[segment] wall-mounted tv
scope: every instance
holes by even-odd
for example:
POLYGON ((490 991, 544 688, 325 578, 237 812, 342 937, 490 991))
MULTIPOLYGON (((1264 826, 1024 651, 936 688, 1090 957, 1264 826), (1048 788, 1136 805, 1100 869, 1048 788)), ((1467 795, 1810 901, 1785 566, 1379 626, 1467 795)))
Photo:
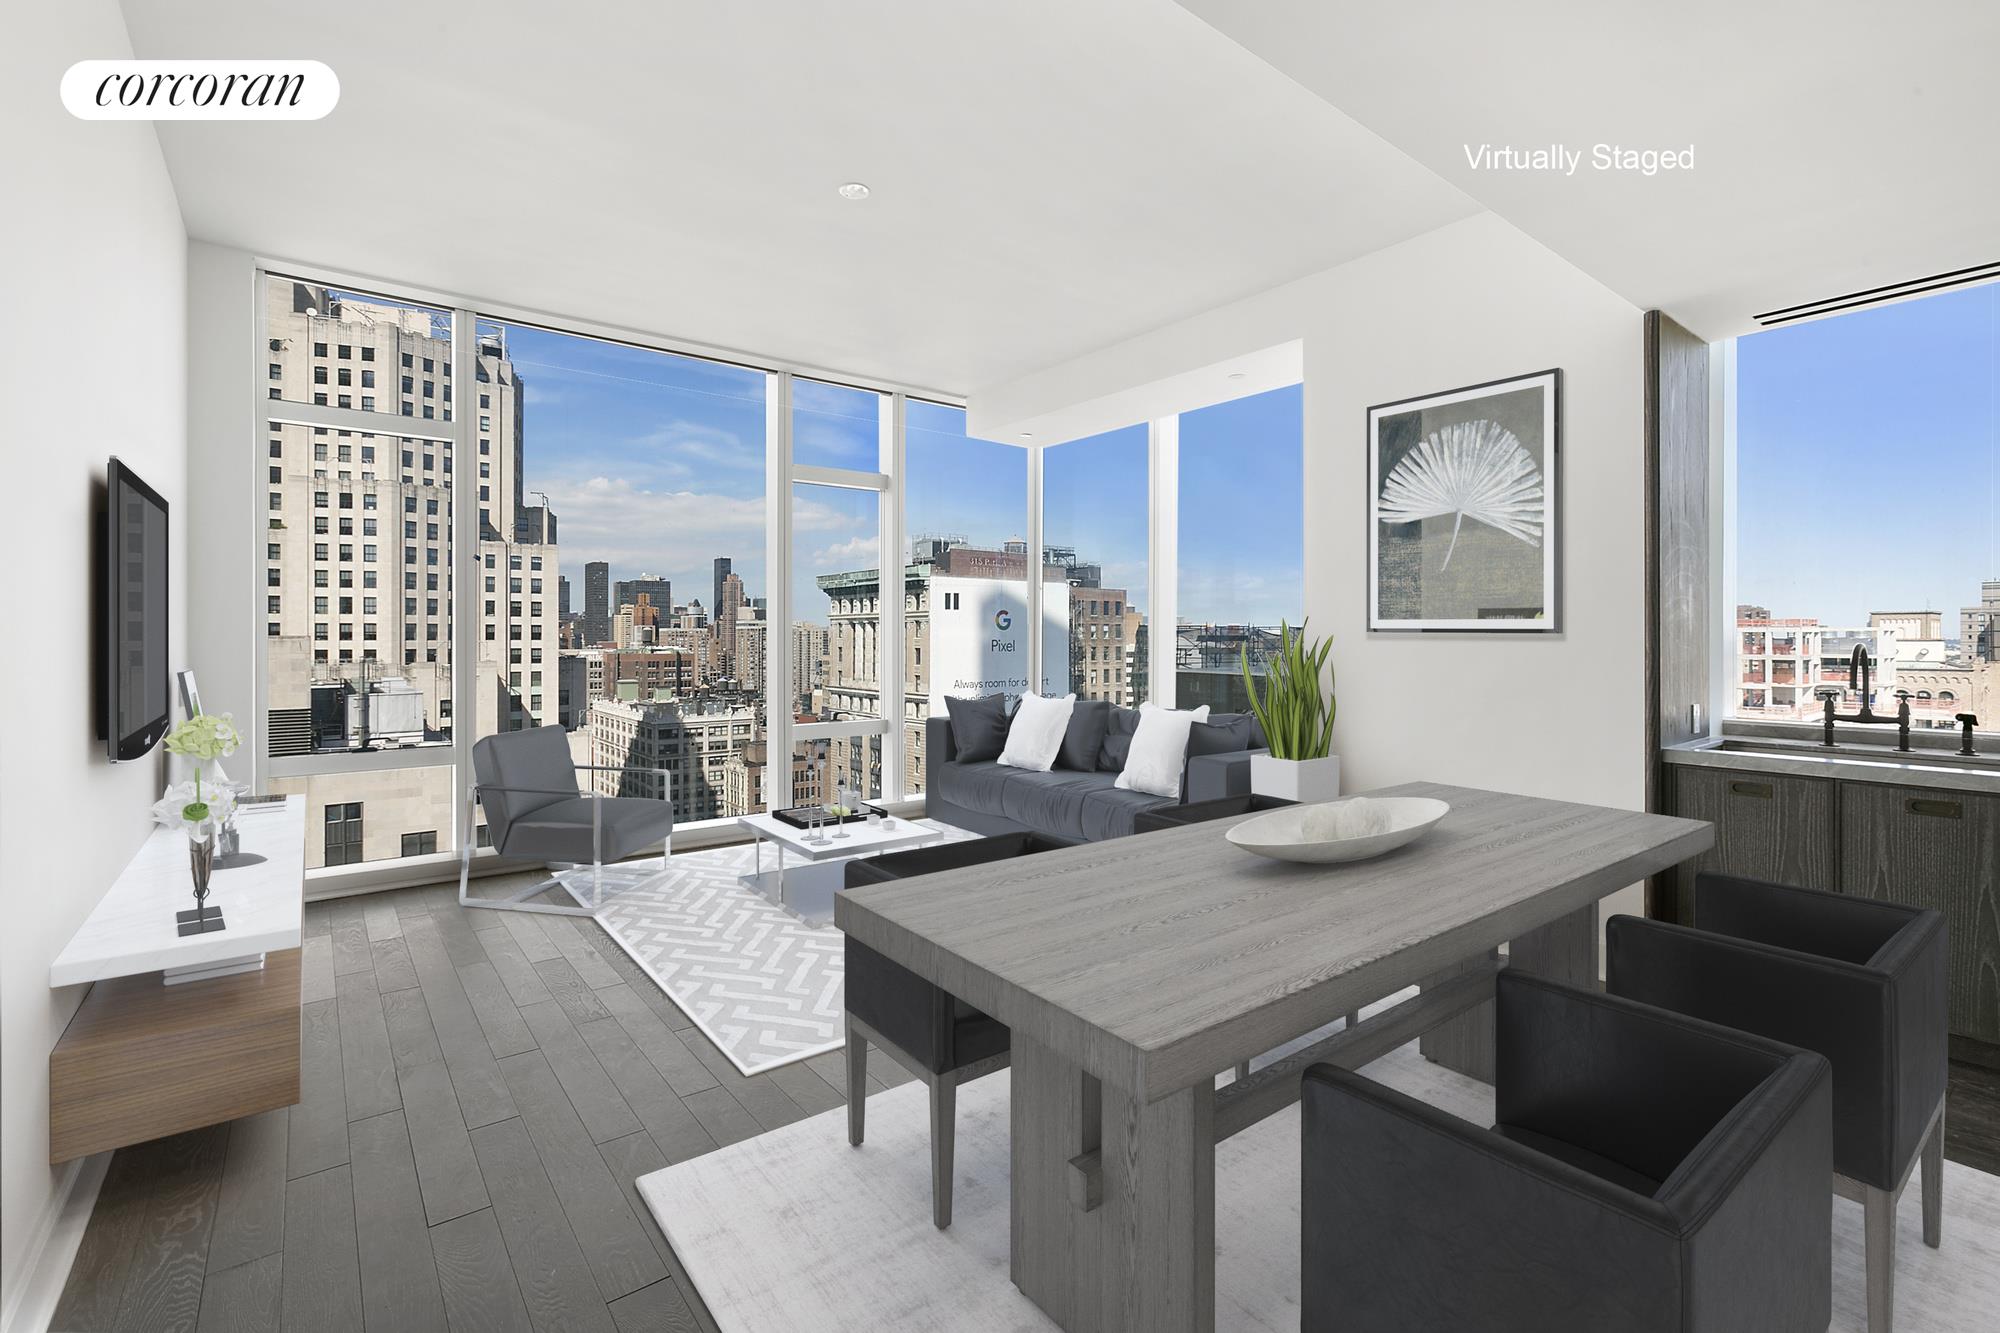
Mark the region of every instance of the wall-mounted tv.
POLYGON ((148 753, 164 735, 170 719, 168 588, 168 506, 163 498, 114 456, 108 464, 106 506, 101 530, 100 652, 101 656, 99 733, 113 762, 136 759, 148 753))

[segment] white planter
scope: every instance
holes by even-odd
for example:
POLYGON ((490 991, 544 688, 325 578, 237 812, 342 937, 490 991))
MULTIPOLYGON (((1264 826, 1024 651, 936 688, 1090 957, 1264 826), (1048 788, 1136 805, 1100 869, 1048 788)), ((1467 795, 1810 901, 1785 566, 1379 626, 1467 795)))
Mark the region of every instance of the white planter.
POLYGON ((1254 794, 1285 799, 1304 804, 1332 801, 1340 796, 1340 758, 1336 755, 1307 760, 1282 759, 1263 754, 1253 754, 1251 758, 1251 789, 1254 794))

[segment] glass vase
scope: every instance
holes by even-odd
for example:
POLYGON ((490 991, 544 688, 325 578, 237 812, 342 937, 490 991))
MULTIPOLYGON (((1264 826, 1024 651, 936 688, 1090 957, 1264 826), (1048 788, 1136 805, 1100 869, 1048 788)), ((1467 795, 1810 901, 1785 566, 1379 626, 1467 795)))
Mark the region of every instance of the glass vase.
POLYGON ((208 894, 218 843, 217 829, 211 824, 205 823, 198 828, 190 828, 187 834, 191 875, 194 895, 197 901, 197 909, 202 907, 208 894))

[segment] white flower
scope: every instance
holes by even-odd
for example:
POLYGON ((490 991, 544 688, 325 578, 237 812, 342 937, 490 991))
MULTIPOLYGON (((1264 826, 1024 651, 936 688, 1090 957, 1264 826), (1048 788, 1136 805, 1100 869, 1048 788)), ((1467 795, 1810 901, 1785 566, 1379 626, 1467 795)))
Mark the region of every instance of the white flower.
POLYGON ((191 780, 171 785, 151 808, 152 817, 162 826, 195 832, 205 827, 219 830, 226 824, 234 809, 235 795, 229 788, 213 783, 202 784, 200 804, 196 803, 196 784, 191 780), (189 818, 187 812, 191 807, 206 810, 199 818, 189 818))

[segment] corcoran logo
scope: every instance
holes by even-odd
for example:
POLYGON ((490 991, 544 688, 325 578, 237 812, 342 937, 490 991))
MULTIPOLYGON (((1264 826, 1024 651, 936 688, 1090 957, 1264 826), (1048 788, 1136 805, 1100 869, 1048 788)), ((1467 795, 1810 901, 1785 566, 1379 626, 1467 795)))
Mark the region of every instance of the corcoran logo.
POLYGON ((996 627, 1003 631, 1008 630, 1011 625, 1011 613, 1004 607, 995 612, 993 620, 996 627))
POLYGON ((339 99, 339 79, 323 62, 307 60, 216 60, 194 61, 138 60, 85 60, 70 67, 61 80, 61 98, 72 115, 87 120, 318 120, 331 112, 339 99))

